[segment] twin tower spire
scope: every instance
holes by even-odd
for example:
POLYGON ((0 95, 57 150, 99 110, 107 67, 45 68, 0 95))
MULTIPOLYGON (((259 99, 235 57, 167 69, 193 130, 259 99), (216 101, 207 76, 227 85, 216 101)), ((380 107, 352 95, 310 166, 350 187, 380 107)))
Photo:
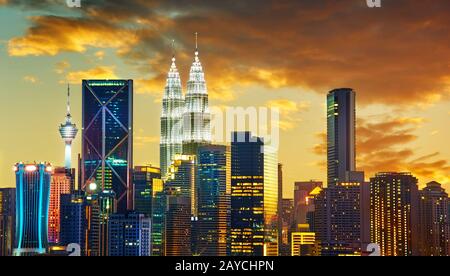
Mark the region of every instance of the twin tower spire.
POLYGON ((209 110, 207 87, 201 62, 199 58, 198 41, 198 35, 196 32, 195 37, 196 45, 193 62, 190 69, 186 95, 183 97, 181 80, 179 72, 176 66, 176 62, 175 53, 173 53, 172 62, 167 79, 162 103, 161 126, 160 159, 161 172, 163 177, 166 175, 168 170, 175 155, 184 154, 195 154, 197 146, 201 144, 209 144, 211 141, 210 121, 211 117, 209 110))

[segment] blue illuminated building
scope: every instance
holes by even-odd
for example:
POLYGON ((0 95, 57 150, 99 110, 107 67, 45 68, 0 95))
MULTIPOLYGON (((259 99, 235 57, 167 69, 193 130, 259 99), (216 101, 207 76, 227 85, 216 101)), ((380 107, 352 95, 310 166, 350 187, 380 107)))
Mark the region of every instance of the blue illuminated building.
POLYGON ((33 255, 46 253, 48 242, 48 223, 49 203, 52 168, 49 164, 39 163, 41 164, 24 164, 20 163, 15 165, 16 181, 16 245, 14 251, 14 255, 18 256, 25 255, 33 255))
POLYGON ((132 161, 133 121, 133 80, 83 80, 82 85, 82 152, 81 183, 82 189, 86 191, 86 186, 93 182, 97 184, 101 190, 112 190, 116 195, 118 212, 122 213, 133 208, 132 161))

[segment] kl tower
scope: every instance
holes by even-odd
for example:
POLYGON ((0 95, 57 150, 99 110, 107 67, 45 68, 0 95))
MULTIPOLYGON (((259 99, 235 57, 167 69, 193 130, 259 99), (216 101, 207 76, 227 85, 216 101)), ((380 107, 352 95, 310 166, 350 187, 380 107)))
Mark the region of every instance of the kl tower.
POLYGON ((71 169, 71 150, 72 142, 75 138, 77 134, 78 130, 75 124, 72 123, 72 119, 70 111, 70 88, 68 85, 67 98, 67 110, 66 119, 65 123, 61 124, 59 128, 59 131, 65 143, 65 168, 67 169, 71 169))

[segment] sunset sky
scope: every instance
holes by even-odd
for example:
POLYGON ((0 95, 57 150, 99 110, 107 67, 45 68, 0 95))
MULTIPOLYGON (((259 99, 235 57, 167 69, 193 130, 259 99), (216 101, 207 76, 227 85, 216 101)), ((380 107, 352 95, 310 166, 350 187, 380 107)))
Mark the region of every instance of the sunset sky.
MULTIPOLYGON (((135 80, 135 165, 150 164, 159 165, 159 122, 161 99, 172 55, 171 40, 176 40, 177 63, 183 82, 184 92, 195 45, 194 33, 199 32, 200 57, 205 71, 211 106, 281 106, 282 125, 279 161, 284 164, 285 196, 292 196, 293 181, 316 179, 326 181, 325 161, 326 95, 329 90, 340 87, 353 87, 357 93, 357 168, 365 171, 367 178, 380 171, 411 171, 422 184, 434 179, 450 187, 450 0, 382 0, 382 8, 368 9, 365 0, 242 0, 238 1, 184 0, 82 0, 82 8, 68 8, 63 0, 0 0, 0 123, 3 127, 0 137, 0 187, 15 186, 12 164, 19 161, 49 161, 56 165, 64 165, 64 145, 57 128, 65 119, 66 82, 71 82, 73 118, 81 129, 81 78, 122 78, 135 80)), ((73 146, 74 165, 81 145, 81 132, 73 146)))

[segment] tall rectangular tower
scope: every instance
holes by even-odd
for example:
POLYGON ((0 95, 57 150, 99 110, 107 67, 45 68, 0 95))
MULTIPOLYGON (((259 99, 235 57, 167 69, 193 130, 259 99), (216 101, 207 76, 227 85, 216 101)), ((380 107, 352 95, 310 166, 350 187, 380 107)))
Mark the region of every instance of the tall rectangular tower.
POLYGON ((345 181, 345 176, 348 171, 355 171, 355 99, 355 90, 348 88, 343 88, 330 91, 327 97, 327 163, 328 183, 329 187, 334 185, 340 181, 345 181))
POLYGON ((277 235, 278 235, 277 218, 278 194, 278 173, 276 153, 265 147, 263 139, 258 137, 253 137, 250 132, 232 132, 231 157, 231 249, 231 255, 238 256, 258 256, 278 254, 277 235))
POLYGON ((94 182, 103 190, 113 190, 117 196, 117 211, 122 213, 133 208, 132 174, 133 162, 132 148, 133 138, 133 80, 83 80, 82 85, 82 133, 82 189, 86 191, 86 186, 94 182))
POLYGON ((197 248, 199 254, 203 256, 229 256, 230 222, 231 192, 231 162, 230 149, 228 146, 216 145, 203 145, 199 147, 197 155, 197 174, 198 206, 198 221, 197 225, 198 229, 197 248))
POLYGON ((370 181, 370 194, 371 208, 370 206, 371 242, 380 244, 381 256, 413 256, 418 254, 418 243, 419 239, 418 232, 419 210, 418 180, 409 173, 386 172, 376 174, 370 181))
POLYGON ((16 177, 16 233, 14 255, 16 256, 45 254, 48 246, 48 212, 50 193, 50 184, 52 168, 49 164, 42 163, 38 164, 27 164, 19 163, 14 166, 16 177))

